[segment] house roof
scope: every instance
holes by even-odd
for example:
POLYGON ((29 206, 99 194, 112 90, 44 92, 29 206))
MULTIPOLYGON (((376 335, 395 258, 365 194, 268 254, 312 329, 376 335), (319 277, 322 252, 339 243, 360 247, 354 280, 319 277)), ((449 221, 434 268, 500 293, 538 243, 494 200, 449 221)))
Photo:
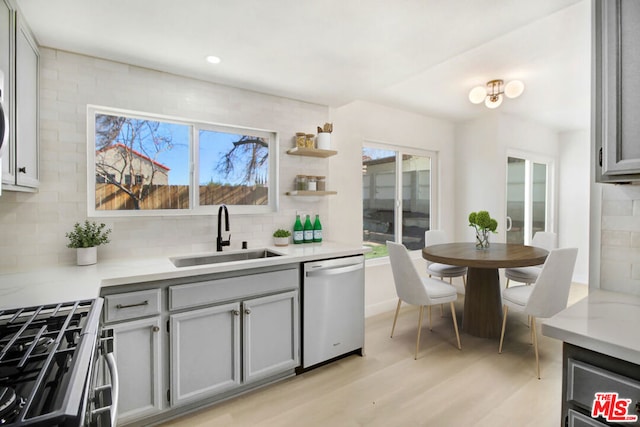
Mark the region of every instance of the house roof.
POLYGON ((167 171, 171 171, 169 167, 160 163, 141 153, 121 143, 117 143, 101 149, 96 152, 105 152, 115 148, 123 149, 131 152, 135 155, 167 171))

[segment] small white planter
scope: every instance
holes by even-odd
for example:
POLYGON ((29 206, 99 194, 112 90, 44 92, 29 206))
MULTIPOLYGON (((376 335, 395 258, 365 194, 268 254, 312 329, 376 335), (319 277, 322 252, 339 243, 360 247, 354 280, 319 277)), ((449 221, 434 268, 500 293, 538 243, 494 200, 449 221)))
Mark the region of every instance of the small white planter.
POLYGON ((97 247, 91 247, 87 248, 77 248, 77 265, 81 266, 90 265, 96 264, 97 260, 97 247))
POLYGON ((274 242, 275 246, 288 246, 289 242, 289 237, 274 237, 274 242))

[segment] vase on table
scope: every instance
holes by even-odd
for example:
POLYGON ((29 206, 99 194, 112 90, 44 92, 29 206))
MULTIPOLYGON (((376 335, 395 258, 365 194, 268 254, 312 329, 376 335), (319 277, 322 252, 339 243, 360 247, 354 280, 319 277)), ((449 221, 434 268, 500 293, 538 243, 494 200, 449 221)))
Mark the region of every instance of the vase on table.
POLYGON ((490 230, 488 229, 476 229, 476 249, 488 249, 490 245, 489 242, 489 238, 490 230))

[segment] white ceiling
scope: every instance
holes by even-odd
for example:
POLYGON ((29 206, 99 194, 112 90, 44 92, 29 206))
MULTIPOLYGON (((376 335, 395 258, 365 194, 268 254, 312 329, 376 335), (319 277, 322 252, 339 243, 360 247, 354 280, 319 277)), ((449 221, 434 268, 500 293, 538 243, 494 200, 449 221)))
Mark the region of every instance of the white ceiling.
POLYGON ((505 100, 499 111, 538 121, 559 130, 587 129, 589 125, 590 93, 590 0, 268 0, 111 0, 107 1, 67 0, 16 0, 41 45, 123 62, 270 94, 338 107, 356 100, 366 100, 438 117, 459 121, 491 113, 482 105, 471 105, 467 99, 468 90, 495 78, 523 80, 527 88, 521 98, 505 100), (215 66, 205 62, 206 55, 218 55, 223 61, 215 66))

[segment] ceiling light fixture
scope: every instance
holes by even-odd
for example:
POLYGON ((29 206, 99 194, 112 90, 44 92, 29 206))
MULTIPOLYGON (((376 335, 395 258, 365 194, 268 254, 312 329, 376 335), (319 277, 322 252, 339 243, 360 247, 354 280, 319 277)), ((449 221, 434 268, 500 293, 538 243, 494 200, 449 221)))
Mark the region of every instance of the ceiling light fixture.
POLYGON ((503 80, 497 79, 486 82, 486 86, 478 86, 472 89, 469 93, 469 100, 474 104, 479 104, 484 101, 487 108, 494 109, 501 105, 504 97, 515 98, 521 95, 524 90, 524 84, 518 80, 512 80, 505 85, 503 80))
POLYGON ((216 56, 211 55, 206 57, 206 61, 212 64, 218 64, 222 61, 221 60, 220 58, 216 56))

